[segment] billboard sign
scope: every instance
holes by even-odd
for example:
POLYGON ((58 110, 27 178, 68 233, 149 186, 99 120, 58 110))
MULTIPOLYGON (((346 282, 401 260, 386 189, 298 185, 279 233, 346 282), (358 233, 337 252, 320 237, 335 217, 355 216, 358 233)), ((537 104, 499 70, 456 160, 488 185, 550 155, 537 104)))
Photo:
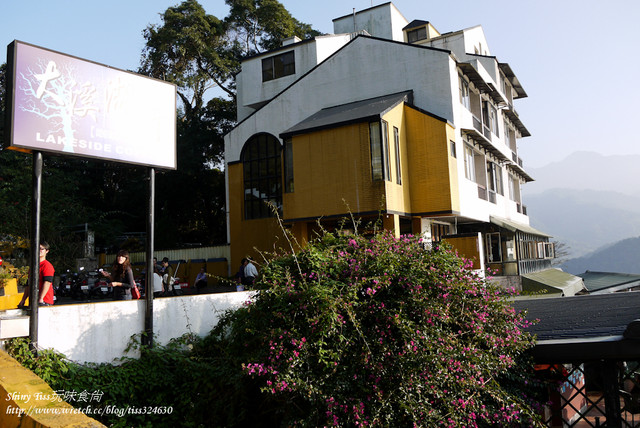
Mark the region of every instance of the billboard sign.
POLYGON ((176 89, 175 85, 14 40, 8 47, 8 74, 6 147, 15 150, 51 152, 64 155, 80 156, 171 169, 176 169, 176 89))

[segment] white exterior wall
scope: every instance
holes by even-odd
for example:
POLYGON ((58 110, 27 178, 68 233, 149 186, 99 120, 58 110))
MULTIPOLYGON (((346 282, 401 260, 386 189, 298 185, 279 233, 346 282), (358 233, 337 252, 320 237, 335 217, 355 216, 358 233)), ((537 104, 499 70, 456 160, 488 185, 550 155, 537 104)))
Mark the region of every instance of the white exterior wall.
MULTIPOLYGON (((38 308, 38 343, 40 348, 52 348, 64 354, 71 360, 78 362, 110 363, 115 359, 123 356, 132 335, 144 332, 145 300, 132 300, 63 305, 38 308)), ((208 334, 217 323, 221 314, 228 309, 236 309, 251 297, 251 292, 235 292, 182 296, 154 299, 153 306, 153 326, 156 343, 165 344, 171 339, 190 332, 202 336, 208 334)), ((139 356, 130 352, 129 356, 139 356)))
POLYGON ((352 14, 337 18, 333 20, 334 30, 335 34, 355 32, 365 30, 370 36, 399 41, 404 41, 402 29, 409 23, 395 6, 391 3, 387 3, 379 6, 356 12, 354 26, 354 18, 352 14))
POLYGON ((252 113, 256 109, 249 106, 258 105, 271 99, 302 76, 351 40, 350 34, 319 36, 312 40, 289 45, 290 49, 285 49, 252 58, 242 63, 242 71, 236 76, 238 109, 237 120, 241 121, 252 113), (282 77, 266 82, 262 82, 262 59, 281 54, 292 50, 295 52, 295 68, 296 72, 292 75, 282 77))
POLYGON ((353 41, 263 108, 248 118, 225 136, 225 157, 227 162, 238 161, 243 144, 256 132, 267 132, 277 137, 282 132, 323 108, 409 90, 414 90, 414 105, 453 122, 452 92, 454 87, 457 95, 457 82, 450 80, 455 73, 455 62, 449 56, 448 52, 376 40, 365 37, 357 37, 353 41))

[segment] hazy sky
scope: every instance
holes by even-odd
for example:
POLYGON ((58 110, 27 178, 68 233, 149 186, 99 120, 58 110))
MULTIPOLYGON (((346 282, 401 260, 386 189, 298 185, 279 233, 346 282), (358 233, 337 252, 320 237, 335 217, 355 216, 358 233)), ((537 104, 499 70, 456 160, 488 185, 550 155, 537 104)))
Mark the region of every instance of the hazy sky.
MULTIPOLYGON (((407 20, 419 19, 429 21, 442 33, 482 24, 492 54, 501 62, 509 62, 529 97, 516 101, 515 106, 523 122, 533 136, 519 140, 519 153, 526 166, 539 167, 564 158, 571 153, 580 150, 595 151, 605 155, 640 154, 640 148, 635 123, 637 116, 636 102, 640 100, 640 89, 633 77, 640 67, 640 61, 635 42, 640 39, 640 27, 636 22, 640 15, 640 2, 636 0, 613 0, 606 2, 590 0, 455 0, 439 1, 417 0, 395 0, 395 4, 407 20)), ((54 0, 3 1, 0 17, 0 44, 4 52, 0 61, 5 62, 7 45, 15 39, 119 68, 133 70, 137 69, 144 42, 142 31, 150 24, 160 22, 159 14, 180 1, 154 0, 54 0)), ((323 32, 332 32, 332 19, 384 2, 367 0, 280 0, 295 18, 323 32)), ((199 0, 208 13, 223 19, 228 10, 223 0, 199 0)))

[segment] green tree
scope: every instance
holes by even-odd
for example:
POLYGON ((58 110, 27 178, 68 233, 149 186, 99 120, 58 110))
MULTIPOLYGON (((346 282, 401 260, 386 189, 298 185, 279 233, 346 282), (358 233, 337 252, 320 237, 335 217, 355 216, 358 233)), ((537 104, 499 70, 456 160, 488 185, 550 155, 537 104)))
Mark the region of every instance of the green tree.
POLYGON ((245 56, 254 54, 264 50, 270 50, 280 47, 284 39, 294 36, 304 39, 322 34, 310 26, 295 19, 291 15, 281 3, 276 0, 224 0, 230 8, 230 13, 225 20, 235 34, 236 41, 241 44, 241 48, 245 56))

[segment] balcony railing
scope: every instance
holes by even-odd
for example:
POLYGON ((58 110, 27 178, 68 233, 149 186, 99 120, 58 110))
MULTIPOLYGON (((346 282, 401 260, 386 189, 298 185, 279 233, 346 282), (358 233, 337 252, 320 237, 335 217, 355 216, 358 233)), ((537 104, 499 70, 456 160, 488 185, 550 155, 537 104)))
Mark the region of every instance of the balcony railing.
POLYGON ((512 160, 522 168, 523 168, 523 162, 521 158, 517 156, 515 152, 512 151, 512 160))
POLYGON ((480 199, 487 200, 487 191, 485 187, 480 185, 478 185, 478 196, 480 199))
POLYGON ((497 202, 496 192, 492 191, 489 191, 488 194, 488 198, 489 202, 496 204, 497 202))
POLYGON ((473 126, 477 131, 481 133, 483 132, 483 128, 482 123, 479 118, 478 118, 474 115, 472 115, 473 122, 473 126))

